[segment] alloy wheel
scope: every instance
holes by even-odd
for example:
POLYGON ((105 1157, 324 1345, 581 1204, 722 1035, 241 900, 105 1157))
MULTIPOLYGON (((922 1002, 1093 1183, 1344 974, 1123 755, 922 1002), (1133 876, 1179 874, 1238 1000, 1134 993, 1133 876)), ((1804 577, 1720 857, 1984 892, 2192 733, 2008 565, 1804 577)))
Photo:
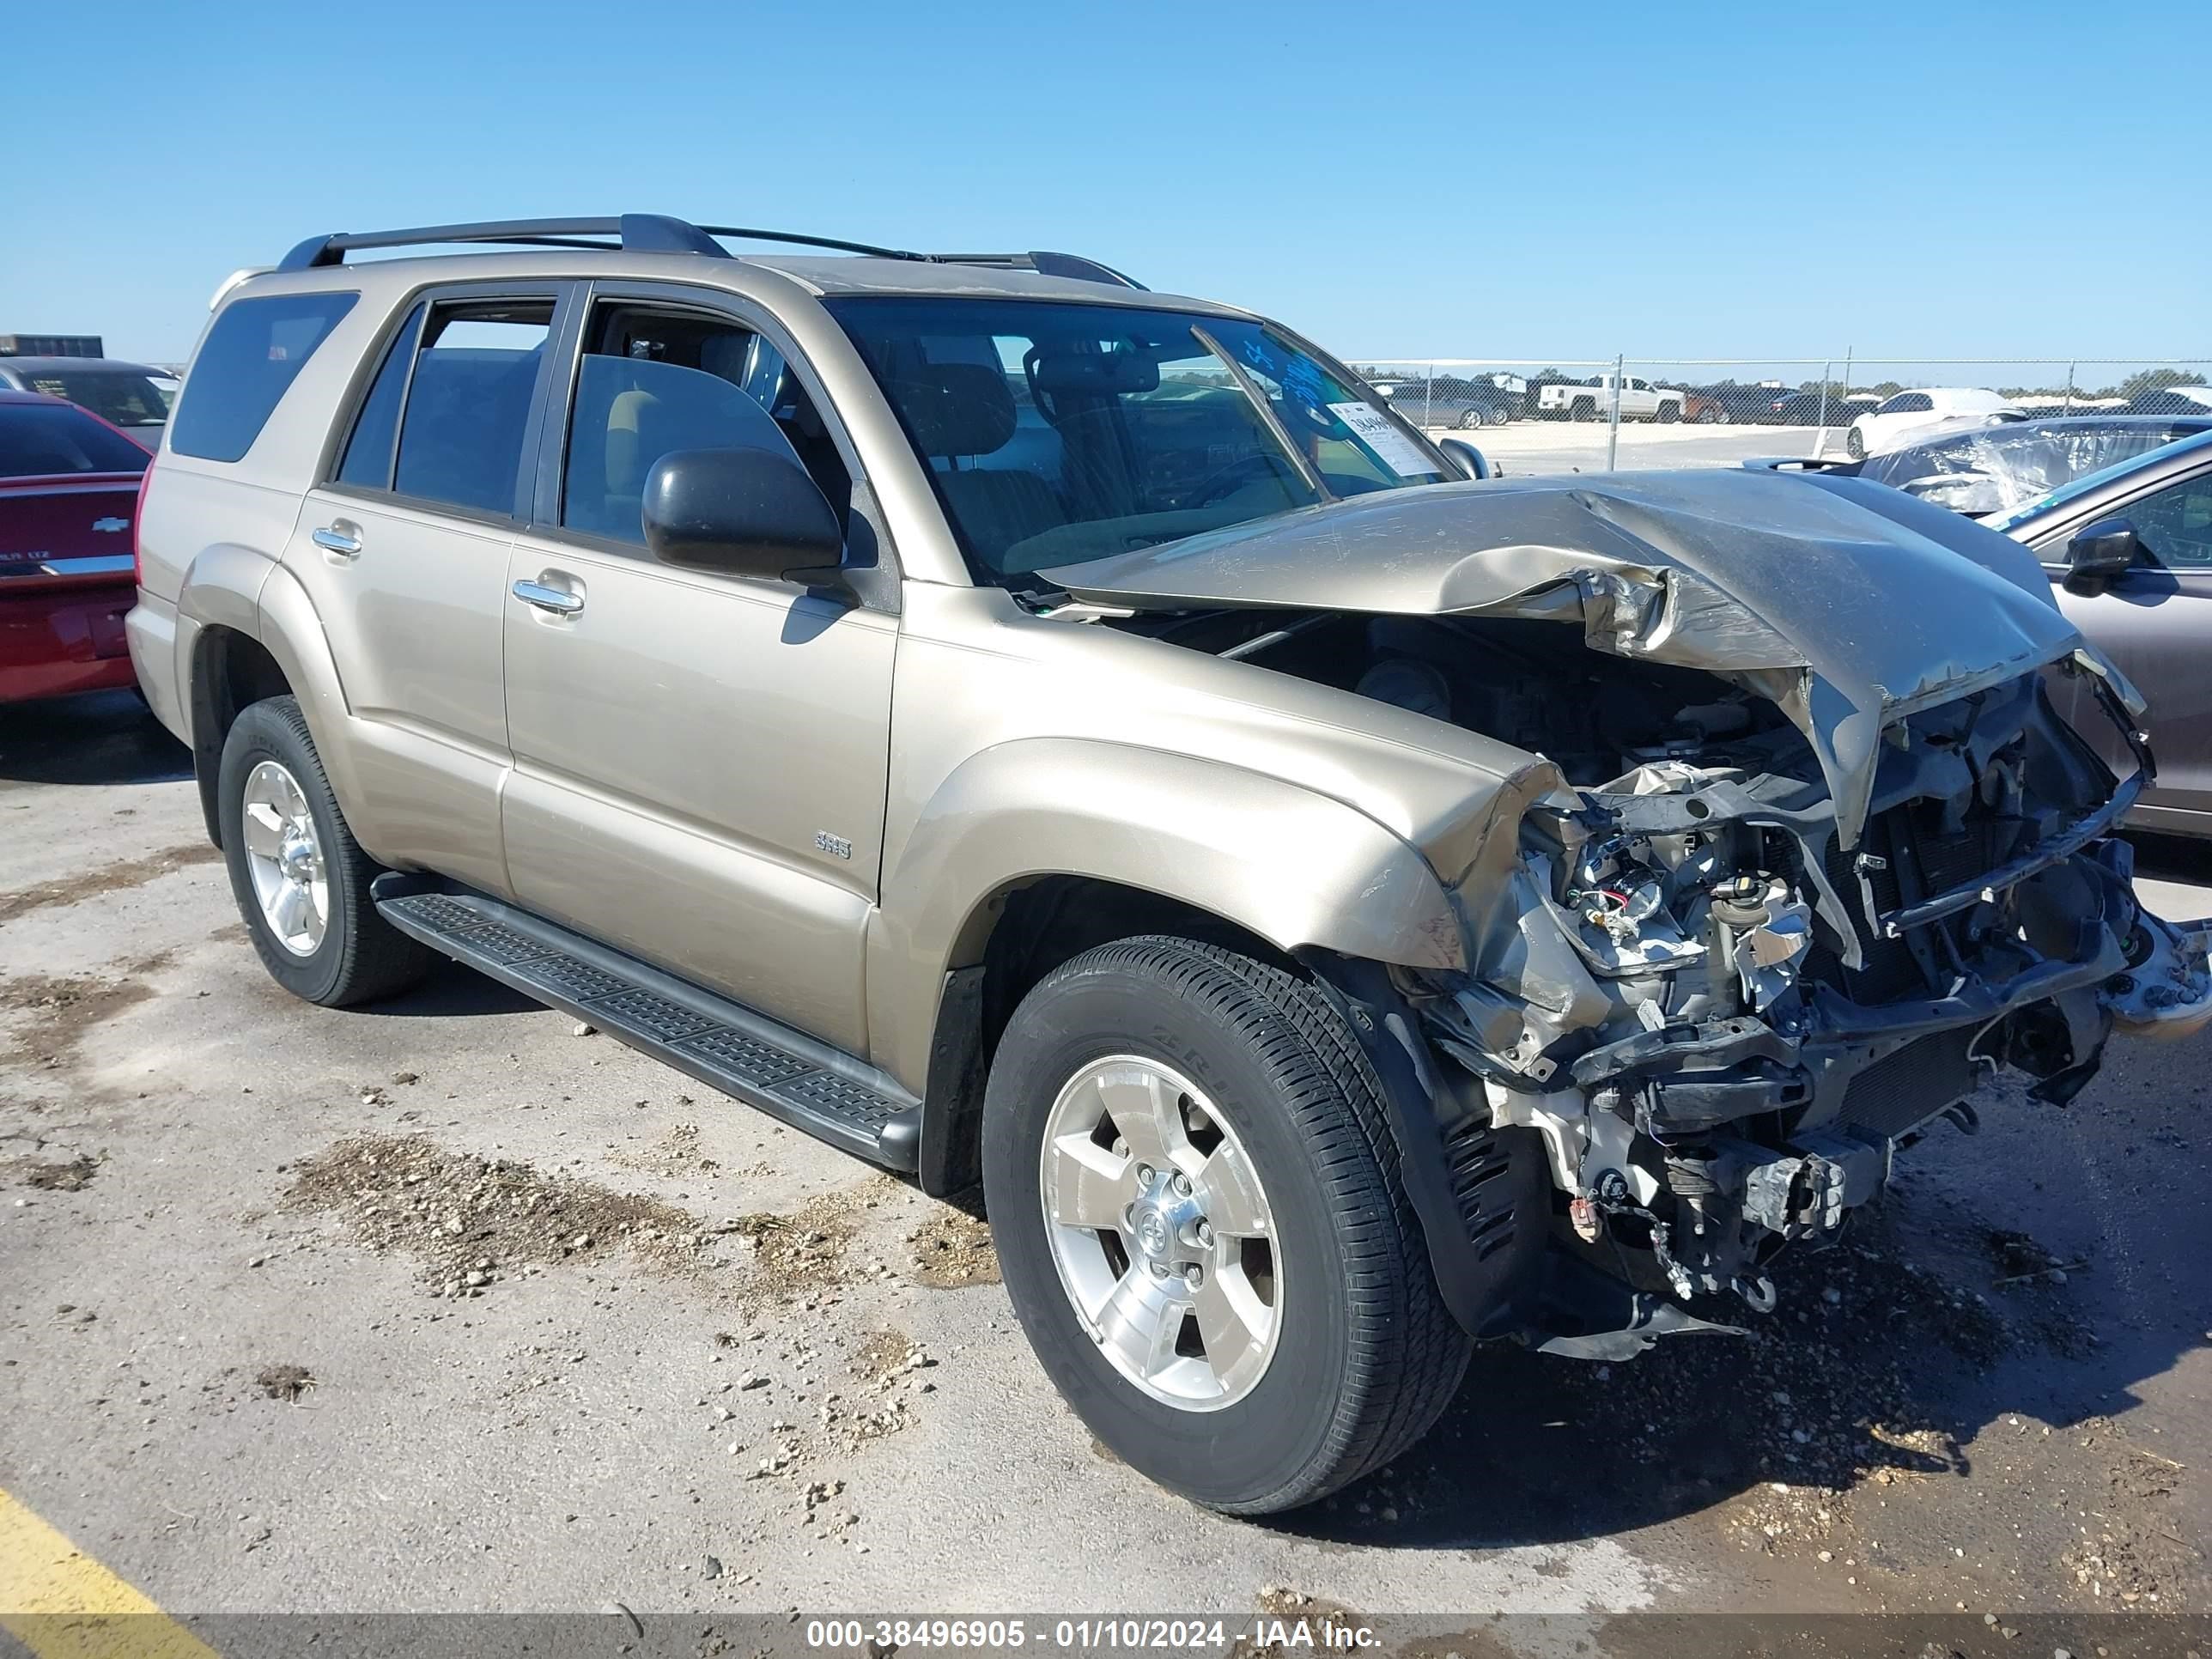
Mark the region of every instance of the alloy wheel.
POLYGON ((300 957, 312 956, 322 943, 330 919, 330 893, 323 849, 306 796, 291 772, 278 762, 264 760, 255 765, 245 782, 241 817, 248 873, 265 924, 273 938, 289 952, 300 957))
POLYGON ((1048 1117, 1041 1154, 1040 1191, 1048 1244, 1060 1281, 1086 1333, 1120 1373, 1150 1398, 1188 1412, 1219 1410, 1245 1397, 1266 1373, 1281 1334, 1282 1288, 1273 1215, 1257 1172, 1232 1127, 1194 1084, 1154 1060, 1118 1054, 1087 1064, 1061 1087, 1048 1117))

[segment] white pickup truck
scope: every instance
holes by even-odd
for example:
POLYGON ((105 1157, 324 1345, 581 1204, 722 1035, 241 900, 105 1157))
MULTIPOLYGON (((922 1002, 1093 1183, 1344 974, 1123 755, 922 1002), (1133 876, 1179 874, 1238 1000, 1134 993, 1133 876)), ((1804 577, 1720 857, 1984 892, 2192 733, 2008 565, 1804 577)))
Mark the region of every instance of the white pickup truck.
MULTIPOLYGON (((1587 421, 1611 421, 1614 375, 1604 373, 1592 384, 1547 383, 1539 389, 1535 410, 1538 418, 1587 421)), ((1684 393, 1679 390, 1657 388, 1643 377, 1622 376, 1620 398, 1620 419, 1675 423, 1683 418, 1684 393)))

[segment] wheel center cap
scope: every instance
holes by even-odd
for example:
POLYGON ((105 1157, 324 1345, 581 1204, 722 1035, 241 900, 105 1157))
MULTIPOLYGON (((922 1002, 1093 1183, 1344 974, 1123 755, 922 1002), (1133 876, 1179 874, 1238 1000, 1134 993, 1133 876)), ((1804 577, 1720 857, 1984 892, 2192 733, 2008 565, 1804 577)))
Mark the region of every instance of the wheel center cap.
POLYGON ((289 879, 301 883, 307 882, 312 877, 313 852, 310 844, 303 838, 289 838, 280 848, 279 865, 289 879))
POLYGON ((1149 1258, 1157 1261, 1165 1260, 1170 1254, 1173 1240, 1170 1224, 1157 1207, 1146 1204, 1139 1207, 1133 1218, 1133 1230, 1139 1246, 1149 1258))

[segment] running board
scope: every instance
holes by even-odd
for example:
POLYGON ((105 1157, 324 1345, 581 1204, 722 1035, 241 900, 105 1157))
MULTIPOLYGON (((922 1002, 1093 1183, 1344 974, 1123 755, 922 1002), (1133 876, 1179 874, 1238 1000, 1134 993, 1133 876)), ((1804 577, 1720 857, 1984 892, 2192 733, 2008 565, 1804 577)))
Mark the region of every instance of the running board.
POLYGON ((888 1076, 864 1061, 759 1013, 520 908, 423 875, 387 872, 372 884, 372 900, 391 924, 432 948, 548 1006, 567 1012, 696 1079, 817 1138, 901 1173, 917 1169, 921 1103, 888 1076))

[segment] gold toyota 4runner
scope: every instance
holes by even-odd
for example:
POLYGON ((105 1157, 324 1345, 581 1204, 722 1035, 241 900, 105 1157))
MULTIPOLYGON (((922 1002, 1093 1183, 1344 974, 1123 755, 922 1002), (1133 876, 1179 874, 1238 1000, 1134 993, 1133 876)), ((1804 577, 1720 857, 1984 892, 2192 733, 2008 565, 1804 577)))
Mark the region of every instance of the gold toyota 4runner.
POLYGON ((143 495, 131 653, 152 708, 191 748, 206 817, 268 971, 303 999, 345 1006, 401 991, 442 953, 603 1028, 726 1094, 948 1195, 981 1183, 1011 1299, 1046 1370, 1104 1443, 1148 1475, 1219 1510, 1258 1514, 1310 1502, 1402 1452, 1438 1415, 1481 1340, 1607 1359, 1777 1299, 1768 1263, 1792 1241, 1826 1242, 1887 1181, 1893 1157, 2008 1067, 2052 1110, 2092 1078, 2113 1031, 2186 1033, 2212 1018, 2203 933, 2144 914, 2112 829, 2153 775, 2138 696, 2061 616, 2026 550, 1944 510, 1858 479, 1727 471, 1498 480, 1464 444, 1434 445, 1346 369, 1279 325, 1222 305, 1164 296, 1072 255, 930 256, 817 240, 833 254, 732 256, 722 240, 807 241, 634 215, 319 237, 221 293, 143 495), (346 264, 349 251, 441 243, 496 250, 346 264))

